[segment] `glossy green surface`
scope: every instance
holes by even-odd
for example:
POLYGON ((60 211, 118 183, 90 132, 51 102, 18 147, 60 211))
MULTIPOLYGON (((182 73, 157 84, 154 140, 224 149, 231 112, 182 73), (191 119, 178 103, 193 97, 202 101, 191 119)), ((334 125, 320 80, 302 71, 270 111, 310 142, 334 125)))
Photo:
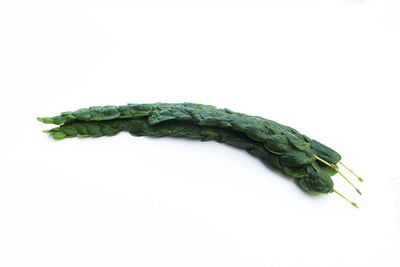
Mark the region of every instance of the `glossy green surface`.
POLYGON ((91 107, 73 112, 64 112, 57 116, 45 118, 38 118, 39 121, 60 125, 59 127, 46 131, 56 139, 62 139, 68 137, 90 137, 111 136, 123 131, 127 131, 136 136, 176 136, 194 138, 205 141, 212 140, 228 144, 246 150, 270 165, 297 179, 304 190, 314 193, 328 193, 333 191, 333 182, 330 177, 336 173, 336 171, 316 161, 315 155, 335 165, 341 158, 338 153, 322 144, 303 135, 292 128, 267 119, 235 112, 225 109, 218 109, 212 106, 189 103, 174 104, 164 103, 155 103, 153 104, 131 104, 120 106, 91 107))

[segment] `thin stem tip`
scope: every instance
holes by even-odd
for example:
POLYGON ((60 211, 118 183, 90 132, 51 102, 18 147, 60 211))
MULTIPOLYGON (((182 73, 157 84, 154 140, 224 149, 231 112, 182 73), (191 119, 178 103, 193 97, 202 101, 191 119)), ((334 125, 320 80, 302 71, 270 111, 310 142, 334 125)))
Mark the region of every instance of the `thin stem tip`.
POLYGON ((354 207, 359 208, 357 204, 355 202, 351 201, 343 195, 334 189, 333 190, 333 191, 347 201, 354 206, 354 207))
POLYGON ((350 172, 361 182, 363 182, 363 179, 360 177, 349 168, 340 161, 339 162, 340 164, 350 172))
POLYGON ((315 154, 315 158, 328 166, 337 171, 337 173, 338 173, 353 187, 360 195, 362 194, 360 190, 347 178, 343 175, 344 174, 340 172, 337 166, 328 162, 321 158, 316 155, 315 154))

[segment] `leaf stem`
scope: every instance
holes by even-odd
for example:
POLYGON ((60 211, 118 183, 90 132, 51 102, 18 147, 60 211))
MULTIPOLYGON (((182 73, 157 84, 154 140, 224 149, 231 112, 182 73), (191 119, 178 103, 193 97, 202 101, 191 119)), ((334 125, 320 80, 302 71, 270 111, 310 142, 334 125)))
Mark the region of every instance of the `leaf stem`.
POLYGON ((356 203, 351 201, 343 195, 334 189, 333 190, 333 191, 347 201, 354 206, 354 207, 359 208, 356 203))
POLYGON ((327 165, 328 166, 329 166, 338 172, 352 187, 361 195, 361 191, 347 178, 338 170, 337 166, 330 163, 321 158, 316 155, 315 154, 315 158, 320 161, 327 165))
POLYGON ((360 177, 349 168, 340 161, 339 162, 340 164, 355 176, 357 177, 357 179, 361 182, 363 182, 363 179, 360 177))

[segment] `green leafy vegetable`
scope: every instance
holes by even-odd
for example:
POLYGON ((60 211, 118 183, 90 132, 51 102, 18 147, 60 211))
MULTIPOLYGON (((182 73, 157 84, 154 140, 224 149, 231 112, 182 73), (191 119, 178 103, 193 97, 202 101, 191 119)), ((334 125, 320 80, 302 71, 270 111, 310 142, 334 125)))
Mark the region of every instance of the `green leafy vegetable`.
POLYGON ((334 190, 331 176, 338 172, 353 186, 354 186, 338 169, 337 165, 340 161, 341 157, 337 152, 315 140, 311 139, 292 128, 264 118, 231 111, 227 109, 218 109, 213 106, 190 103, 173 104, 165 103, 156 103, 152 104, 131 104, 119 106, 98 106, 81 109, 73 112, 64 112, 57 116, 37 119, 43 123, 60 125, 61 126, 45 131, 58 140, 69 137, 95 137, 115 135, 122 131, 126 131, 135 136, 176 136, 193 138, 205 141, 212 140, 234 146, 247 151, 272 166, 297 179, 302 188, 308 192, 315 193, 325 193, 336 192, 347 200, 346 198, 334 190))

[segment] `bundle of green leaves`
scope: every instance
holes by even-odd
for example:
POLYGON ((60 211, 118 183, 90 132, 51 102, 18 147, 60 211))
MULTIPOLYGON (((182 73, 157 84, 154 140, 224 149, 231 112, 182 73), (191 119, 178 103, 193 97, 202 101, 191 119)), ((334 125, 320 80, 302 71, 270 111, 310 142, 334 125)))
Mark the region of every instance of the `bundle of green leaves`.
POLYGON ((213 106, 191 103, 154 103, 152 104, 132 104, 117 106, 96 106, 82 109, 72 112, 64 112, 57 116, 38 118, 42 123, 59 125, 58 127, 44 131, 54 138, 59 140, 69 137, 95 137, 115 135, 122 131, 126 131, 135 136, 152 136, 156 137, 169 136, 189 137, 205 141, 212 140, 231 145, 246 150, 269 165, 274 167, 295 178, 303 189, 311 193, 324 194, 334 192, 338 193, 333 189, 334 183, 330 177, 339 172, 337 165, 342 157, 334 150, 300 133, 292 128, 258 116, 252 116, 225 109, 219 109, 213 106))

